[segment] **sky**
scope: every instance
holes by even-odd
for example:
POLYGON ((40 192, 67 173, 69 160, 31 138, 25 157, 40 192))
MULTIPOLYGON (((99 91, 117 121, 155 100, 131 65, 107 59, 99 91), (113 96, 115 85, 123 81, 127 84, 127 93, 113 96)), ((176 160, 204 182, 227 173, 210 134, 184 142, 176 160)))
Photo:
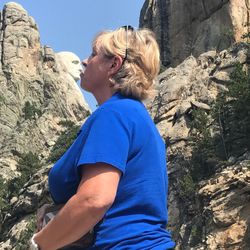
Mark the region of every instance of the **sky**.
MULTIPOLYGON (((51 46, 55 52, 66 51, 70 51, 78 55, 80 59, 87 58, 91 52, 91 43, 94 36, 100 31, 108 29, 115 29, 125 25, 130 25, 136 28, 139 26, 139 19, 140 11, 145 0, 16 0, 16 2, 22 5, 27 10, 28 14, 34 18, 39 27, 41 44, 51 46)), ((92 95, 84 91, 84 97, 92 110, 96 109, 96 101, 92 95)), ((2 10, 5 3, 10 2, 11 1, 0 0, 0 10, 2 10)))

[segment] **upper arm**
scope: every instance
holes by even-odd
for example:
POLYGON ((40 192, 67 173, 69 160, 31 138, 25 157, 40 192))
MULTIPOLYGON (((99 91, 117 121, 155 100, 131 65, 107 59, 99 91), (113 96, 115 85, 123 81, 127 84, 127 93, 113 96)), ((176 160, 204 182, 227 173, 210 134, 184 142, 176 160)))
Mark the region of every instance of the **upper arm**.
POLYGON ((110 165, 119 170, 124 174, 126 170, 126 166, 129 153, 130 143, 130 136, 131 130, 128 124, 127 116, 123 116, 119 113, 113 110, 100 110, 100 112, 94 117, 85 141, 83 142, 79 158, 76 164, 78 168, 84 165, 93 165, 99 162, 107 163, 105 164, 110 165))
POLYGON ((120 178, 125 171, 129 152, 129 138, 130 130, 127 123, 126 117, 124 117, 118 112, 111 110, 100 110, 100 112, 94 117, 86 138, 82 146, 79 158, 76 164, 78 172, 81 176, 81 180, 77 191, 84 200, 86 196, 87 198, 104 204, 112 204, 115 198, 120 178))
POLYGON ((120 178, 121 174, 121 171, 111 165, 101 162, 93 164, 86 164, 81 166, 81 171, 82 175, 80 183, 78 187, 77 194, 81 197, 90 199, 94 202, 96 202, 104 206, 108 206, 112 204, 115 198, 120 178))

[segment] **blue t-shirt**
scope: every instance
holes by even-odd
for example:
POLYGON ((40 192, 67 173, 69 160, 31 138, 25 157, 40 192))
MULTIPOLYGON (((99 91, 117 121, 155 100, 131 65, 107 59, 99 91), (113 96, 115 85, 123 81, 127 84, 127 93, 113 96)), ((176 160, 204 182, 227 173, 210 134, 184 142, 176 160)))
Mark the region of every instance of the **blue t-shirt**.
POLYGON ((156 127, 142 102, 131 98, 125 97, 118 93, 116 93, 99 107, 87 120, 81 128, 75 141, 62 157, 58 160, 51 170, 49 176, 49 186, 51 195, 56 203, 65 203, 76 193, 81 177, 80 171, 81 165, 99 162, 104 162, 110 164, 121 171, 122 175, 119 183, 115 201, 105 215, 103 222, 95 227, 95 244, 89 249, 94 250, 164 250, 173 248, 175 244, 171 239, 170 233, 166 230, 167 218, 167 188, 168 184, 165 153, 166 155, 165 145, 156 127))

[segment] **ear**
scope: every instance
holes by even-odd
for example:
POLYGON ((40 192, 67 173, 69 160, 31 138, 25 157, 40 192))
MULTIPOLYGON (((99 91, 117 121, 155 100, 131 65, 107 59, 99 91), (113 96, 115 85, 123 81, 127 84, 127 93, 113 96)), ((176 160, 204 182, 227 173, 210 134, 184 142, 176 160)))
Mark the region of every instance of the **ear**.
POLYGON ((118 72, 122 65, 123 61, 122 57, 121 57, 117 55, 115 56, 111 59, 111 62, 109 72, 110 76, 116 74, 118 72))

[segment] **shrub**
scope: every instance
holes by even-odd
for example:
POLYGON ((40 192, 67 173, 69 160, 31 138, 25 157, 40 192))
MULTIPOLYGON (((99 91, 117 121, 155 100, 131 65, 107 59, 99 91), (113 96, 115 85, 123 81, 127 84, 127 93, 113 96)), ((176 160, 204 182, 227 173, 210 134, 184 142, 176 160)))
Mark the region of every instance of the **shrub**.
POLYGON ((191 168, 190 172, 193 179, 195 181, 211 176, 215 172, 217 164, 226 160, 231 156, 241 156, 245 151, 250 150, 250 82, 249 78, 242 68, 242 65, 237 64, 231 75, 231 82, 228 92, 224 92, 219 94, 214 104, 211 114, 207 114, 205 111, 197 109, 192 112, 193 120, 191 123, 191 139, 193 146, 193 151, 191 161, 191 168))
POLYGON ((168 68, 161 63, 160 65, 160 69, 159 74, 160 74, 166 70, 168 68))
POLYGON ((2 95, 0 95, 0 104, 5 102, 6 100, 6 98, 2 95))
POLYGON ((39 111, 39 109, 35 107, 36 106, 32 104, 28 101, 26 101, 23 110, 25 120, 29 120, 28 119, 30 120, 35 117, 36 113, 39 116, 41 116, 42 113, 40 109, 39 111))
MULTIPOLYGON (((5 208, 8 207, 8 202, 6 201, 7 193, 7 187, 6 189, 7 185, 6 182, 1 176, 0 179, 0 211, 7 209, 5 208)), ((2 211, 0 214, 2 215, 2 211)))
POLYGON ((234 36, 235 32, 234 30, 229 28, 225 28, 222 32, 222 40, 224 40, 228 41, 231 46, 235 41, 235 40, 234 36))
POLYGON ((73 122, 69 121, 63 121, 59 123, 64 126, 66 129, 58 138, 50 153, 50 155, 48 159, 48 161, 52 162, 56 162, 65 152, 71 145, 77 136, 77 134, 80 128, 80 126, 74 124, 73 122))
MULTIPOLYGON (((8 181, 4 181, 1 177, 0 180, 0 217, 4 227, 8 227, 7 223, 5 223, 5 214, 11 214, 12 206, 10 205, 10 201, 13 196, 18 196, 20 191, 24 186, 24 185, 30 178, 41 166, 39 159, 37 155, 32 153, 33 152, 29 152, 24 154, 20 155, 20 158, 18 162, 17 167, 18 171, 20 171, 20 176, 14 178, 8 181)), ((20 236, 20 243, 16 249, 27 249, 27 241, 25 241, 28 233, 30 237, 30 231, 34 232, 33 227, 31 229, 32 222, 27 228, 20 236)), ((4 236, 0 234, 1 235, 0 239, 4 236)))
POLYGON ((41 166, 40 160, 39 159, 37 155, 32 153, 33 152, 29 152, 21 155, 17 165, 17 169, 21 174, 21 175, 12 179, 7 183, 8 195, 9 196, 11 196, 18 195, 19 191, 23 188, 23 186, 36 172, 41 166))
POLYGON ((17 169, 22 173, 20 174, 24 175, 28 177, 31 177, 36 171, 38 169, 41 167, 41 164, 38 156, 35 154, 29 151, 28 153, 22 154, 20 159, 18 162, 17 169))
POLYGON ((215 149, 214 148, 214 139, 212 136, 210 126, 210 119, 208 114, 204 110, 198 109, 192 112, 193 121, 191 123, 191 128, 192 134, 191 139, 193 146, 193 150, 191 158, 191 166, 190 173, 194 181, 197 181, 205 177, 211 176, 214 172, 215 149))
POLYGON ((231 74, 231 84, 229 87, 229 91, 218 96, 216 104, 214 110, 213 116, 216 122, 219 123, 221 130, 221 136, 224 140, 225 153, 227 158, 231 155, 238 156, 242 154, 247 150, 250 150, 250 83, 249 78, 243 70, 242 65, 237 64, 234 70, 231 74))
POLYGON ((198 222, 197 224, 192 225, 191 231, 190 234, 191 238, 190 242, 190 246, 193 247, 197 245, 197 244, 201 242, 202 238, 202 225, 199 224, 202 224, 198 222))
POLYGON ((196 186, 191 175, 189 174, 185 174, 180 181, 180 185, 181 189, 180 190, 180 196, 185 199, 189 199, 193 197, 195 193, 196 187, 196 186))
POLYGON ((65 121, 60 121, 59 124, 60 125, 66 128, 70 128, 74 126, 75 125, 73 121, 67 120, 63 120, 65 121))
POLYGON ((17 250, 26 250, 28 249, 27 245, 29 241, 34 233, 36 228, 36 219, 34 215, 32 215, 26 229, 25 230, 21 232, 20 236, 16 243, 15 248, 17 250))

